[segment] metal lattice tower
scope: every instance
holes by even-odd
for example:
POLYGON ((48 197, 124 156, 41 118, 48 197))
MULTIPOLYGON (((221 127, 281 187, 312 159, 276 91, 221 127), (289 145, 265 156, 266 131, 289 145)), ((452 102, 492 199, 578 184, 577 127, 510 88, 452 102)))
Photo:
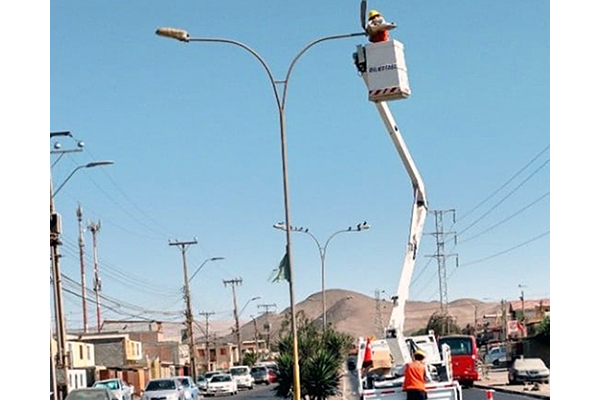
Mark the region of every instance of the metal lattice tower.
POLYGON ((442 315, 448 315, 448 294, 446 268, 446 258, 451 257, 455 257, 458 268, 458 254, 445 254, 445 240, 448 235, 453 235, 455 244, 456 244, 456 232, 444 232, 443 224, 444 214, 452 213, 453 217, 453 223, 455 223, 455 210, 433 210, 429 212, 435 215, 435 232, 429 234, 436 236, 436 254, 427 256, 437 258, 438 268, 438 279, 439 283, 440 305, 442 315))

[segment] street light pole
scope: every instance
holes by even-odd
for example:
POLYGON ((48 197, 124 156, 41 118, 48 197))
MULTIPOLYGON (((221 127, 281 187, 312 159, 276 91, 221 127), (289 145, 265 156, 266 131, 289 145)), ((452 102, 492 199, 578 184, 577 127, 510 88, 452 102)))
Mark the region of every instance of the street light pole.
POLYGON ((191 282, 196 275, 202 268, 207 262, 214 261, 223 260, 226 258, 222 257, 213 257, 203 261, 202 263, 195 271, 189 279, 189 282, 191 282))
MULTIPOLYGON (((51 151, 51 154, 60 154, 58 159, 51 165, 50 172, 50 239, 52 274, 54 302, 56 324, 57 354, 57 359, 51 364, 54 368, 52 381, 56 380, 56 389, 54 395, 54 399, 64 399, 68 393, 68 376, 69 362, 66 349, 67 335, 62 292, 62 278, 60 268, 60 260, 59 247, 62 243, 60 237, 62 230, 61 218, 60 214, 56 212, 55 205, 55 196, 73 175, 77 171, 82 168, 91 168, 104 165, 112 164, 114 161, 109 161, 91 162, 85 165, 80 166, 73 170, 64 182, 59 187, 55 192, 53 188, 52 168, 65 153, 78 152, 82 151, 84 144, 80 140, 75 149, 60 149, 60 145, 55 144, 55 150, 51 151)), ((60 137, 64 136, 73 137, 69 131, 63 131, 61 132, 50 132, 50 138, 60 137)))
MULTIPOLYGON (((369 229, 371 227, 365 222, 357 224, 357 226, 335 232, 329 236, 329 237, 326 241, 324 246, 322 246, 316 237, 311 233, 310 233, 308 228, 300 227, 301 228, 293 227, 289 228, 293 231, 304 233, 310 236, 318 247, 321 263, 321 290, 322 304, 323 326, 323 331, 325 331, 327 327, 326 314, 327 307, 326 306, 325 279, 325 261, 327 248, 331 240, 338 234, 348 232, 358 232, 369 229)), ((282 230, 286 230, 286 227, 284 223, 280 223, 273 225, 274 228, 282 230)))
MULTIPOLYGON (((304 47, 293 59, 288 68, 285 81, 276 81, 270 69, 262 57, 250 47, 245 44, 235 40, 219 38, 191 38, 187 31, 181 29, 162 27, 155 30, 157 35, 185 42, 211 42, 233 44, 251 53, 265 69, 271 84, 277 104, 279 119, 281 148, 285 220, 287 228, 291 225, 288 184, 285 115, 285 102, 287 94, 287 87, 292 70, 298 59, 310 48, 318 43, 330 40, 361 36, 365 36, 366 32, 329 36, 315 40, 304 47), (277 86, 283 82, 283 93, 281 97, 277 86)), ((288 261, 289 275, 289 288, 293 353, 293 390, 294 400, 300 400, 300 375, 298 357, 298 345, 296 321, 294 291, 292 246, 290 229, 286 228, 286 253, 288 261)))

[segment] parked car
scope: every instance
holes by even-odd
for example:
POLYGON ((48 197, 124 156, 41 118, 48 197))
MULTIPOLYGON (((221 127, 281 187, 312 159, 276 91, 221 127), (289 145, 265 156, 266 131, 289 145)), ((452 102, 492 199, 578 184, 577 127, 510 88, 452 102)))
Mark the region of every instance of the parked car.
POLYGON ((145 388, 142 396, 142 400, 152 400, 156 399, 169 400, 185 400, 184 388, 180 383, 178 379, 172 378, 163 378, 159 379, 153 379, 148 382, 145 388))
POLYGON ((538 358, 516 358, 508 369, 508 378, 509 384, 523 383, 528 382, 534 382, 549 383, 550 377, 550 371, 546 366, 542 359, 538 358))
POLYGON ((268 367, 268 373, 267 378, 268 376, 269 383, 275 383, 277 379, 279 372, 278 368, 276 369, 268 367))
POLYGON ((505 366, 508 362, 508 357, 506 347, 502 346, 496 346, 489 349, 489 351, 485 354, 484 359, 484 364, 493 365, 494 367, 505 366))
POLYGON ((207 387, 207 378, 203 375, 201 375, 197 377, 197 385, 200 391, 206 391, 207 387))
POLYGON ((219 371, 209 371, 204 374, 204 376, 207 381, 208 382, 212 376, 223 373, 219 371))
POLYGON ((236 382, 230 374, 226 373, 223 373, 212 376, 208 382, 208 387, 206 392, 206 396, 215 396, 221 394, 225 394, 234 395, 238 393, 238 390, 236 382))
POLYGON ((254 385, 254 380, 250 373, 250 368, 247 366, 238 366, 230 368, 229 372, 232 376, 235 381, 236 381, 238 388, 242 388, 253 389, 254 385))
POLYGON ((133 393, 133 388, 121 379, 108 379, 104 380, 98 381, 93 384, 93 388, 100 388, 104 387, 110 390, 115 396, 119 400, 131 400, 133 393))
POLYGON ((269 370, 270 369, 265 366, 261 365, 256 365, 251 368, 250 373, 253 378, 255 383, 257 384, 262 383, 268 385, 271 383, 269 376, 269 370))
POLYGON ((112 391, 105 387, 98 387, 96 388, 84 388, 71 390, 65 399, 66 400, 116 400, 117 398, 112 391))
POLYGON ((200 390, 193 381, 191 377, 187 376, 177 376, 176 379, 178 379, 182 386, 183 386, 185 399, 188 400, 198 400, 200 396, 200 390))

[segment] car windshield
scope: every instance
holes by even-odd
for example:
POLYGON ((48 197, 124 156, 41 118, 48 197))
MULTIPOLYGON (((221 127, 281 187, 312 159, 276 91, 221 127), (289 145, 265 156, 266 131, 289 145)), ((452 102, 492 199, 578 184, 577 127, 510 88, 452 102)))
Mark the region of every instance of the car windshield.
POLYGON ((176 385, 174 380, 155 380, 149 382, 145 390, 146 391, 172 390, 176 389, 176 385))
POLYGON ((237 376, 244 375, 248 373, 248 370, 245 368, 232 368, 231 370, 230 368, 230 373, 235 376, 237 376))
POLYGON ((266 371, 266 367, 254 367, 251 369, 251 373, 265 373, 266 371))
POLYGON ((218 382, 227 382, 231 381, 231 377, 228 375, 216 375, 211 378, 211 383, 218 382))
POLYGON ((101 381, 94 383, 93 387, 105 387, 109 389, 110 390, 117 390, 118 388, 118 386, 117 381, 112 380, 110 381, 101 381))
POLYGON ((204 376, 199 376, 197 379, 198 382, 204 382, 206 380, 204 376))
POLYGON ((186 378, 182 378, 178 379, 180 384, 184 387, 186 388, 190 386, 189 380, 186 378))
POLYGON ((514 363, 515 368, 520 369, 546 369, 546 367, 544 363, 541 359, 537 358, 532 358, 534 359, 519 359, 515 360, 515 365, 514 363))
POLYGON ((472 355, 472 343, 470 338, 444 338, 440 340, 440 344, 447 344, 450 348, 451 355, 472 355))
POLYGON ((84 390, 72 390, 66 398, 66 400, 109 400, 109 398, 106 391, 101 389, 86 389, 84 390))

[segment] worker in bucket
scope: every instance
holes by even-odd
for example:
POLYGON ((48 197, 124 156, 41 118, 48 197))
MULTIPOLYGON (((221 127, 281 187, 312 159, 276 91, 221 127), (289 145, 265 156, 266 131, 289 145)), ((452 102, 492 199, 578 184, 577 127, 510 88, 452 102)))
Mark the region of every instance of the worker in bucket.
POLYGON ((427 400, 427 395, 425 385, 426 381, 428 380, 426 366, 424 362, 425 354, 422 350, 418 349, 413 354, 414 361, 413 361, 405 365, 403 389, 407 394, 407 400, 427 400))
POLYGON ((370 10, 368 20, 366 27, 370 42, 374 43, 387 41, 389 38, 389 30, 393 29, 397 26, 393 23, 386 22, 384 18, 378 11, 374 10, 370 10))

